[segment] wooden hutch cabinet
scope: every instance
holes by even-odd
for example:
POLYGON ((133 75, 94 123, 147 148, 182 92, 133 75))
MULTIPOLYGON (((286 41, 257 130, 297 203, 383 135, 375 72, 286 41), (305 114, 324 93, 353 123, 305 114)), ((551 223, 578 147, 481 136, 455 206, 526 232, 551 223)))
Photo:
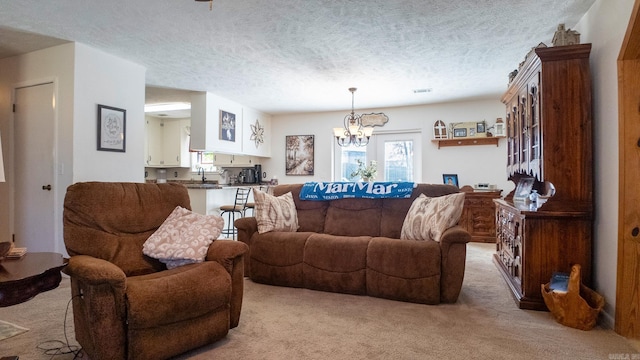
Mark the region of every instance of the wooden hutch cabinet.
POLYGON ((506 105, 507 143, 507 170, 510 180, 517 185, 521 178, 530 177, 534 179, 533 189, 544 196, 538 204, 513 200, 513 191, 502 200, 494 200, 496 207, 495 215, 497 248, 494 261, 507 282, 519 307, 525 309, 546 310, 540 290, 541 284, 547 283, 554 271, 570 272, 572 264, 581 264, 582 282, 590 287, 592 266, 593 171, 591 83, 589 65, 590 44, 551 47, 537 47, 529 53, 501 100, 506 105))

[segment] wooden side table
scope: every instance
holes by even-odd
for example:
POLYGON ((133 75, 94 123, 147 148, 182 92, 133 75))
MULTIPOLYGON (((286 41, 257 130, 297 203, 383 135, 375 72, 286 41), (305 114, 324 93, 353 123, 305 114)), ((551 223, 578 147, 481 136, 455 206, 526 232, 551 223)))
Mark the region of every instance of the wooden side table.
POLYGON ((17 259, 7 259, 0 261, 0 307, 4 307, 13 305, 27 301, 42 292, 54 289, 58 286, 61 280, 61 275, 60 270, 66 265, 66 261, 61 254, 48 252, 38 252, 28 253, 21 258, 17 259))
POLYGON ((462 214, 459 223, 463 227, 468 231, 472 238, 472 242, 496 243, 495 205, 492 199, 500 199, 501 190, 476 191, 470 186, 465 186, 460 189, 465 193, 465 200, 462 214))

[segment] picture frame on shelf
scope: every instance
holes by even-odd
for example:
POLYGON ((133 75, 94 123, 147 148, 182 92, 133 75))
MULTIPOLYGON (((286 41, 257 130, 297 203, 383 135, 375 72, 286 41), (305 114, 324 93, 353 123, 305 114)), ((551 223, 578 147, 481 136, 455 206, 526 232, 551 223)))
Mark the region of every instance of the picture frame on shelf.
POLYGON ((453 185, 457 187, 459 187, 458 175, 456 174, 443 174, 443 182, 444 184, 453 185))
POLYGON ((476 132, 479 133, 485 133, 486 131, 486 125, 484 121, 480 122, 479 121, 476 125, 476 132))
POLYGON ((98 104, 97 111, 97 150, 102 151, 126 152, 126 110, 110 106, 98 104))
POLYGON ((303 176, 314 175, 314 135, 286 135, 285 148, 285 175, 301 175, 303 176))
POLYGON ((513 200, 516 201, 526 201, 530 194, 533 187, 534 181, 534 177, 522 177, 518 182, 518 184, 514 193, 513 200))
POLYGON ((467 129, 465 128, 454 128, 453 131, 453 136, 454 138, 459 137, 466 137, 467 135, 467 129))

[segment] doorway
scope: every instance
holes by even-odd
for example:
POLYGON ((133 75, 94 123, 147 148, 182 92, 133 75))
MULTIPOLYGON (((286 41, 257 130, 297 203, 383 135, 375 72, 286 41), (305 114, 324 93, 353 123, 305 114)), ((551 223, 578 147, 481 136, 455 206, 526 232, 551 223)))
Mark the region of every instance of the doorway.
POLYGON ((26 247, 29 252, 51 252, 56 250, 54 217, 55 209, 54 173, 55 155, 54 139, 55 119, 55 105, 55 85, 51 82, 30 86, 21 87, 15 89, 14 130, 14 180, 15 184, 14 199, 14 239, 16 247, 26 247))

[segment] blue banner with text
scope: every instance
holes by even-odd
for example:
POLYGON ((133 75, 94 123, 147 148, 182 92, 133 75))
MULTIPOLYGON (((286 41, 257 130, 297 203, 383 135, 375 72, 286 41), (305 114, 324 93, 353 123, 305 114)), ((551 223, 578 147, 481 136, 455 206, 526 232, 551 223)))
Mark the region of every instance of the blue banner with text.
POLYGON ((306 182, 301 189, 300 196, 301 200, 321 201, 351 198, 369 198, 373 199, 382 198, 407 198, 411 197, 413 189, 416 186, 414 182, 306 182))

